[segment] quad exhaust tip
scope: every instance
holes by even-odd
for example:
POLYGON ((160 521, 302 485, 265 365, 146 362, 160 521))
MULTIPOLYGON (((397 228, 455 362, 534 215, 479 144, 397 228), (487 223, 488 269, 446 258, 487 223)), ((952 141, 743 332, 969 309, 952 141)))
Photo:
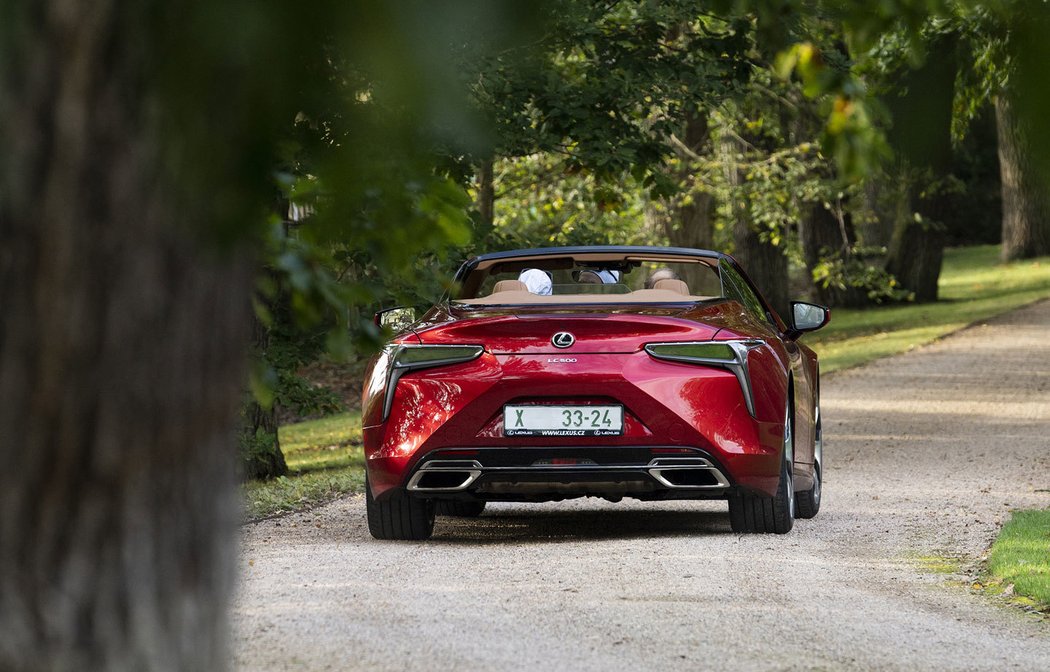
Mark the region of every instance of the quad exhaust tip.
MULTIPOLYGON (((722 472, 705 458, 656 458, 643 468, 657 482, 668 489, 683 490, 715 490, 729 488, 730 484, 722 472)), ((422 465, 411 478, 407 486, 408 491, 434 493, 448 493, 465 491, 480 477, 483 471, 482 465, 474 460, 433 460, 422 465)), ((541 469, 546 472, 556 472, 558 467, 541 469)))

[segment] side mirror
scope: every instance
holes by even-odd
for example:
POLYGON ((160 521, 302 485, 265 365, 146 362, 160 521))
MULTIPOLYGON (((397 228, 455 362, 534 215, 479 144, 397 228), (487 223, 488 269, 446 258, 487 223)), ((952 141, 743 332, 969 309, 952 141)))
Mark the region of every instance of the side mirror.
POLYGON ((806 332, 818 330, 827 324, 830 320, 830 310, 822 306, 805 302, 793 301, 791 305, 792 311, 792 323, 787 335, 793 339, 806 332))
POLYGON ((388 329, 395 333, 398 333, 405 330, 416 321, 416 312, 414 308, 406 307, 394 307, 377 312, 374 318, 374 322, 378 327, 388 329))

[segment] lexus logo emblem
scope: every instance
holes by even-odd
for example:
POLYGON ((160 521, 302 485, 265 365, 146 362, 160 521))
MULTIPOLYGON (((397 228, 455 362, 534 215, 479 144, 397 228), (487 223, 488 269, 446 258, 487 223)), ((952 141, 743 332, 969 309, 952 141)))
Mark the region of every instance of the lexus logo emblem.
POLYGON ((554 346, 560 348, 567 348, 573 345, 575 338, 570 332, 558 332, 552 337, 551 341, 554 346))

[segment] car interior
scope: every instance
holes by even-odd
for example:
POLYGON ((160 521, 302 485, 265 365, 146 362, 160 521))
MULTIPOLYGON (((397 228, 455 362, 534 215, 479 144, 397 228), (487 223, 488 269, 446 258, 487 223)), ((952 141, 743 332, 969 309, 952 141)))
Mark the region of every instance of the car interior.
POLYGON ((618 259, 556 258, 523 258, 476 268, 467 280, 456 302, 470 305, 505 305, 575 303, 672 303, 695 302, 722 298, 722 288, 717 268, 706 260, 671 258, 622 258, 618 259))

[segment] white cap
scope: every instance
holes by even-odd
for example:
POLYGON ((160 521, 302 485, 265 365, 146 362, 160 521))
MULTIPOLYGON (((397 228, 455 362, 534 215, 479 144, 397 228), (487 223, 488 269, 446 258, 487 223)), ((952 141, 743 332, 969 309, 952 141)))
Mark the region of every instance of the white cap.
POLYGON ((539 295, 551 295, 552 291, 552 282, 550 277, 542 270, 533 268, 522 271, 519 276, 518 280, 526 284, 529 292, 539 295))

